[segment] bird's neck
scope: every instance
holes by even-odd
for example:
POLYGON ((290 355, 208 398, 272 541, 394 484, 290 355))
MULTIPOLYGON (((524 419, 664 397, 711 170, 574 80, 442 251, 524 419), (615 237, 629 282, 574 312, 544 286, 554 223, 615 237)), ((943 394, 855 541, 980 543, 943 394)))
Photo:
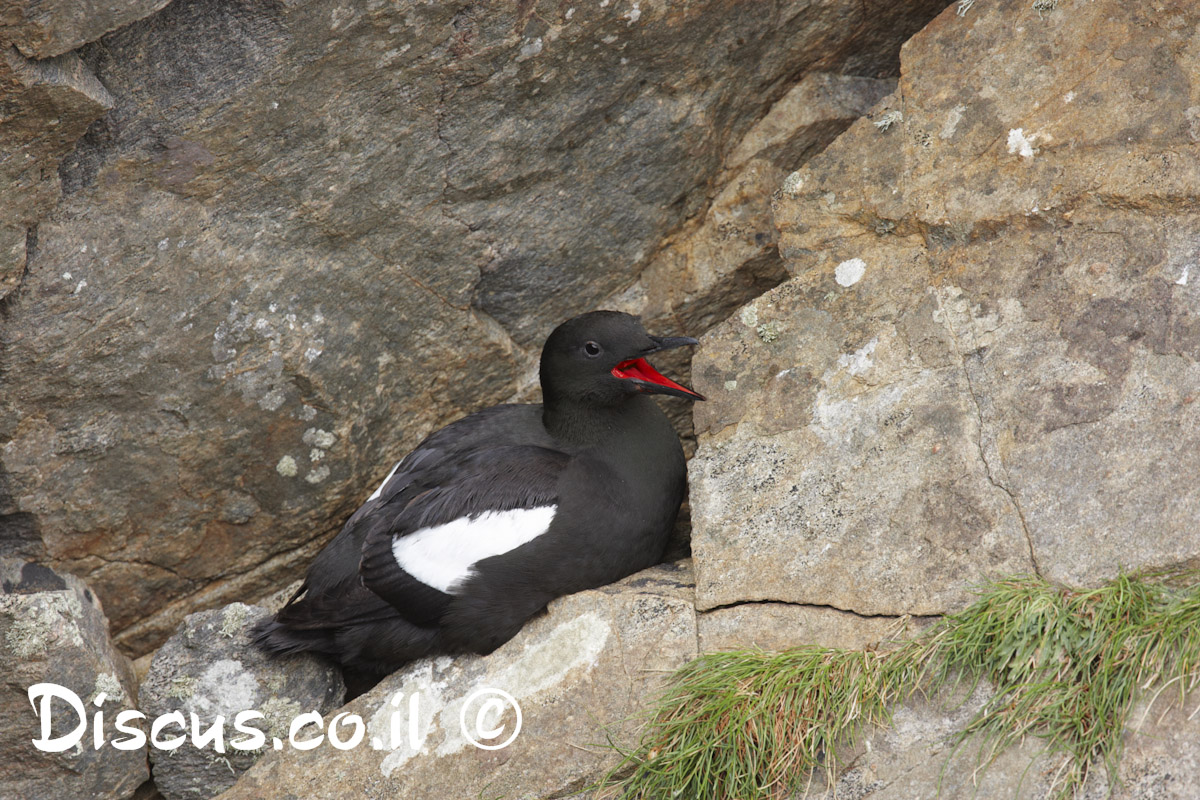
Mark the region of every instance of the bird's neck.
POLYGON ((561 400, 543 405, 543 423, 548 432, 558 441, 577 447, 590 447, 618 442, 631 433, 636 433, 659 421, 666 422, 665 416, 650 397, 643 395, 632 395, 614 406, 598 405, 561 400))

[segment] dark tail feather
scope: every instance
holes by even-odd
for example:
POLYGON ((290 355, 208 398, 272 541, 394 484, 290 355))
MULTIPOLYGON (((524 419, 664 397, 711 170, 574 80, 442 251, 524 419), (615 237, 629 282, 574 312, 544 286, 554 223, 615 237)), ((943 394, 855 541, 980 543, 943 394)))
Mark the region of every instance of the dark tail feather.
POLYGON ((315 652, 331 656, 338 655, 333 631, 328 629, 300 629, 279 621, 272 615, 259 620, 251 629, 251 638, 254 645, 271 655, 289 655, 304 652, 315 652))

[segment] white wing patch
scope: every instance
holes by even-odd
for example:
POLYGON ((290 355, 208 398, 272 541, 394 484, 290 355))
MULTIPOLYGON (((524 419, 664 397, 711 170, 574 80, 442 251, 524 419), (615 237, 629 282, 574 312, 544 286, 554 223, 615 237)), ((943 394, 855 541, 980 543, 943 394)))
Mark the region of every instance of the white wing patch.
POLYGON ((556 504, 532 508, 485 512, 475 517, 462 517, 441 525, 418 530, 393 542, 393 554, 400 567, 423 583, 444 592, 451 593, 474 574, 473 564, 488 557, 505 553, 546 533, 556 513, 556 504))
POLYGON ((379 486, 372 495, 369 496, 366 502, 372 501, 380 497, 385 486, 395 474, 399 467, 401 462, 397 462, 388 475, 379 486))

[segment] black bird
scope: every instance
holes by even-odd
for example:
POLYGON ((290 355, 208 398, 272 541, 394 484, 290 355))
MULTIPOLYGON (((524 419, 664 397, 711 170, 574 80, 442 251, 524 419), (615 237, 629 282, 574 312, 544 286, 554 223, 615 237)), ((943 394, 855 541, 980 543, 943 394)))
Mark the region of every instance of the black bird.
POLYGON ((257 646, 275 654, 315 651, 331 657, 368 686, 408 661, 436 654, 489 653, 516 635, 524 622, 556 597, 616 581, 660 561, 686 489, 685 461, 678 436, 649 393, 703 400, 701 395, 659 374, 644 357, 665 349, 698 344, 694 338, 649 336, 635 316, 598 310, 564 322, 547 338, 539 362, 543 404, 503 404, 471 414, 432 434, 402 460, 311 565, 302 587, 274 617, 260 621, 253 632, 257 646))

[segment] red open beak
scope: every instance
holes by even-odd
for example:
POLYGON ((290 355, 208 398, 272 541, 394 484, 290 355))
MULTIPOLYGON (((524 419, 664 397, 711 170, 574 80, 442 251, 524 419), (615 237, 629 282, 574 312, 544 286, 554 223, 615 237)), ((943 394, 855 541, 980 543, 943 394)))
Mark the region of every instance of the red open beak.
POLYGON ((631 380, 637 384, 639 391, 646 393, 662 393, 697 400, 706 400, 704 396, 686 387, 671 380, 660 373, 643 358, 637 358, 621 362, 612 369, 612 373, 616 378, 631 380))

